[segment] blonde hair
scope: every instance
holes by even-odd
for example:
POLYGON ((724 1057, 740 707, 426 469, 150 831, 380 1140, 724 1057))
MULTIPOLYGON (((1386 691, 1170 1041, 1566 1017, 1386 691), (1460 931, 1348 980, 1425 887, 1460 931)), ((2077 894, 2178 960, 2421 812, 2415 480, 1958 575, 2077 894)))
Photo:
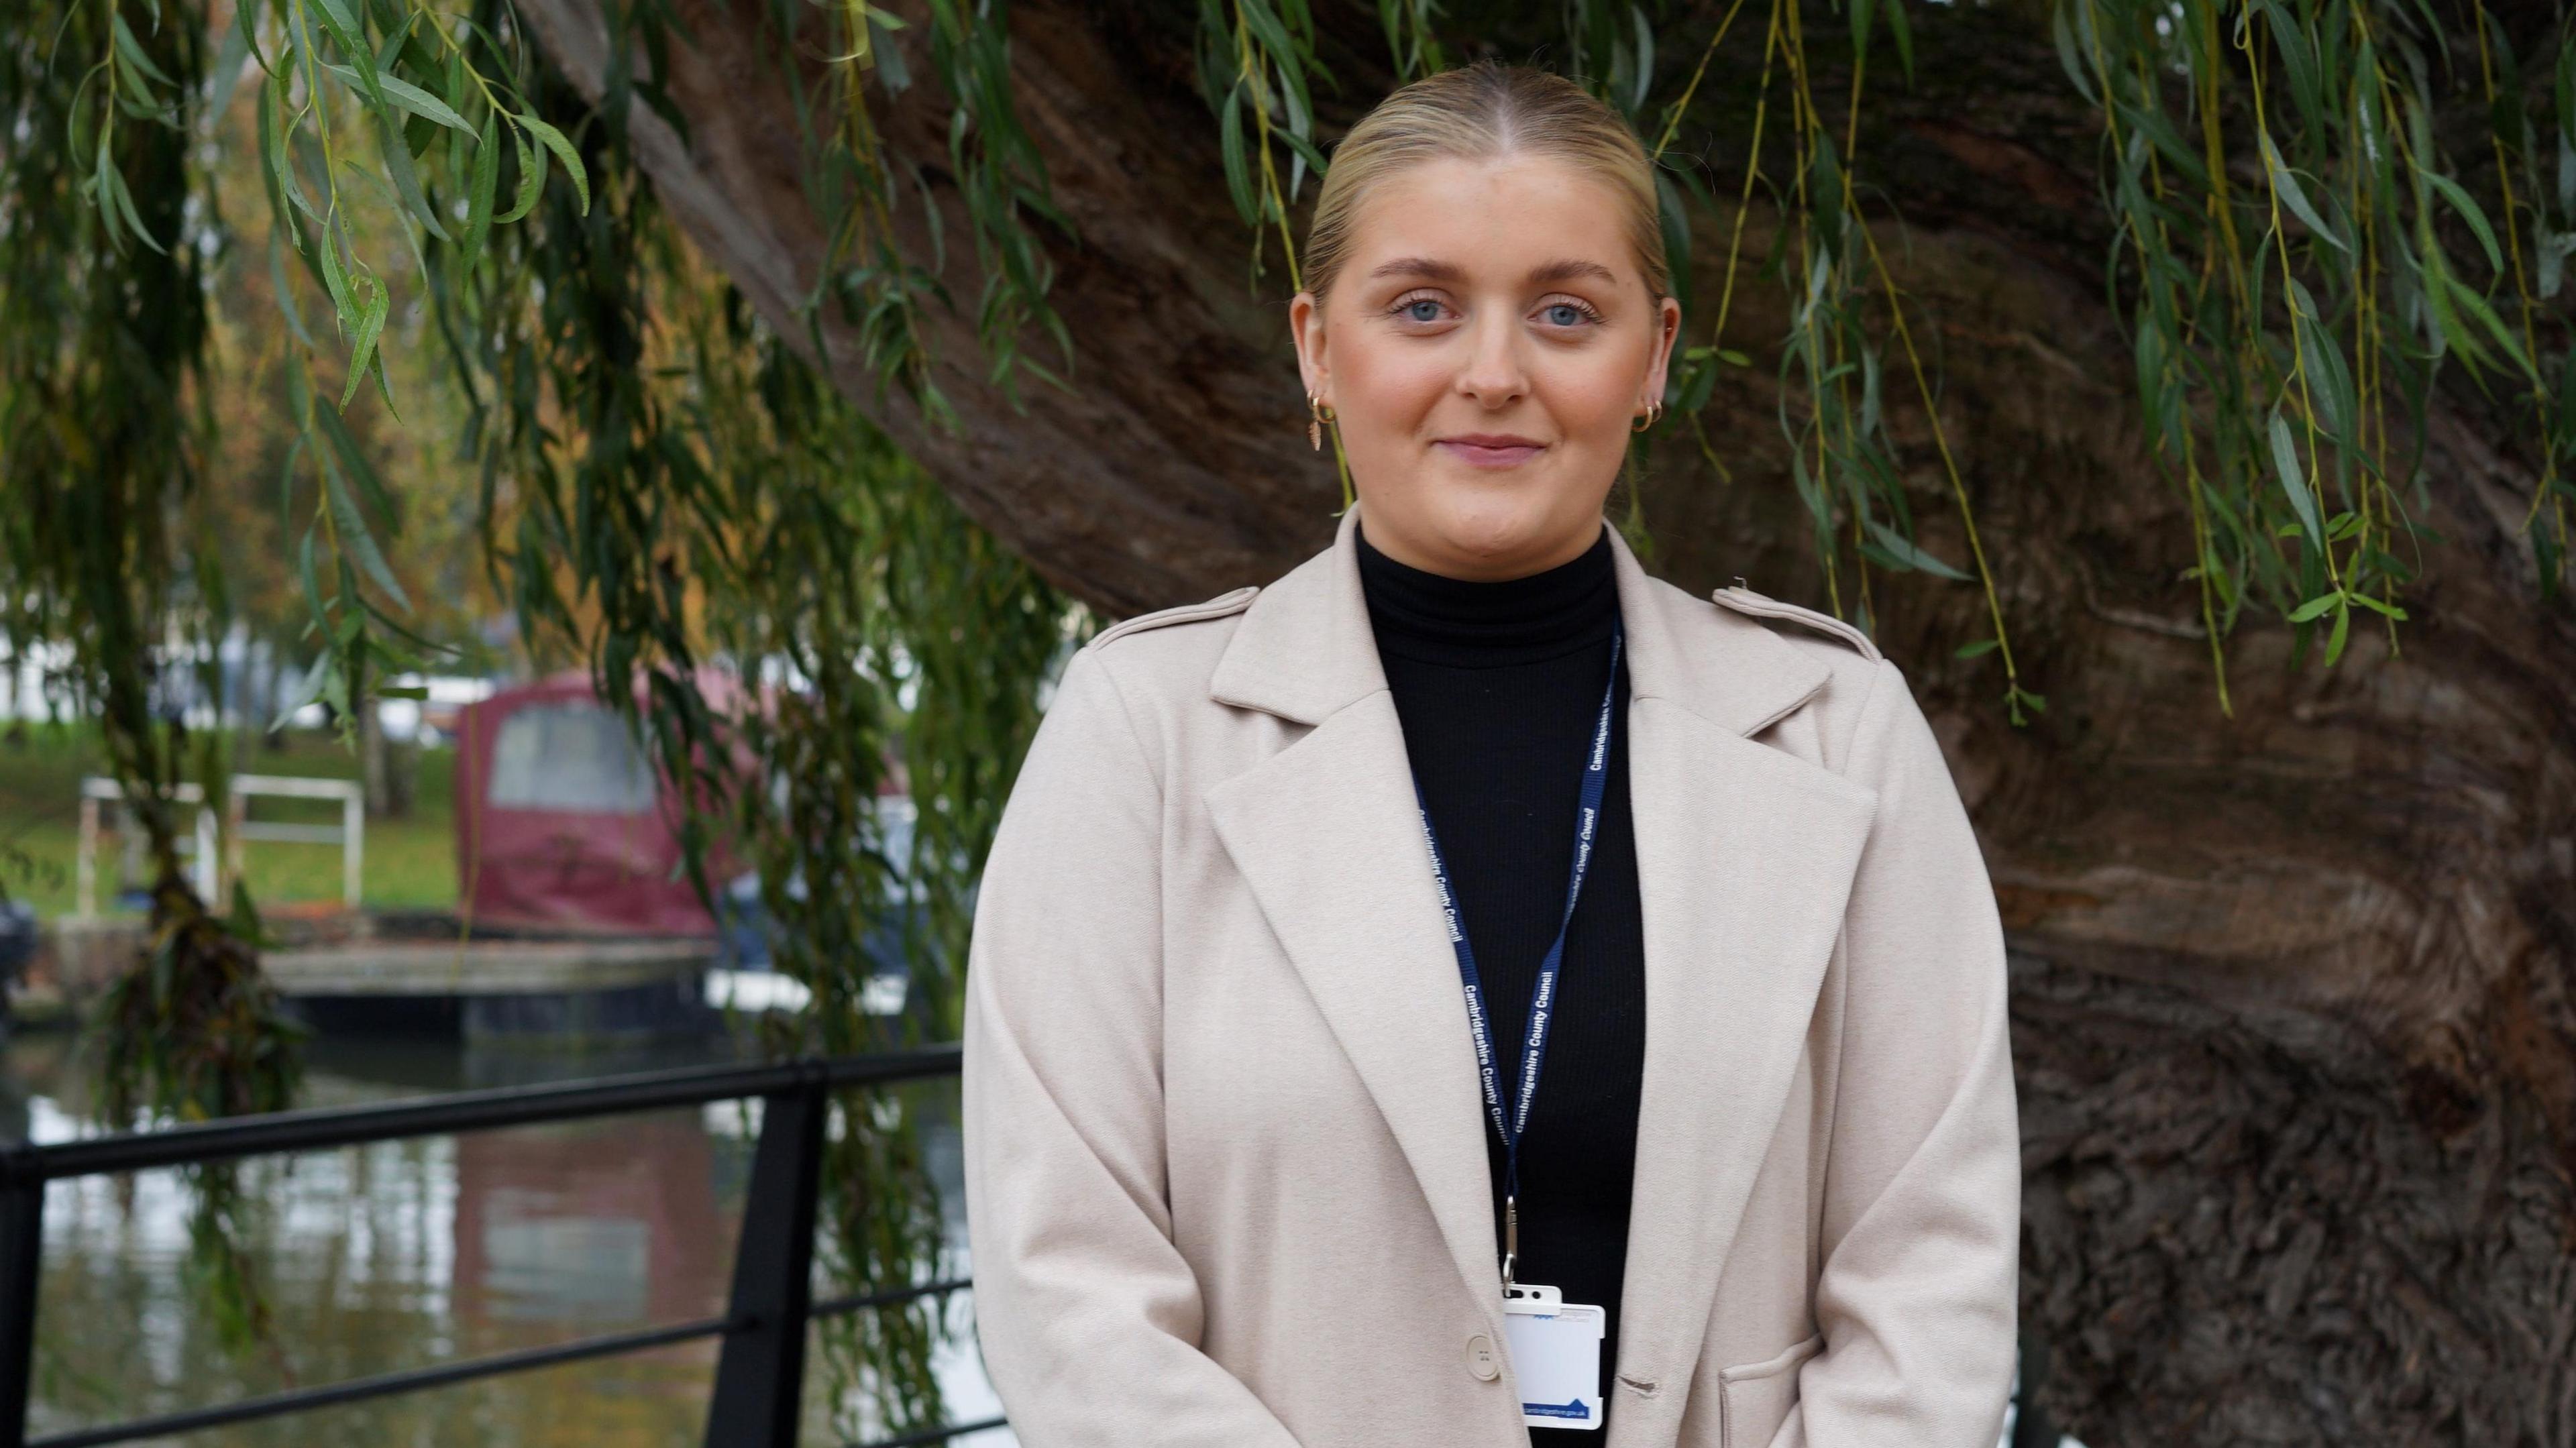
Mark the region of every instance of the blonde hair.
POLYGON ((1670 289, 1651 162, 1636 134, 1616 111, 1562 76, 1542 70, 1482 60, 1412 82, 1390 94, 1357 123, 1334 149, 1309 229, 1303 282, 1321 299, 1348 257, 1358 205, 1373 184, 1411 165, 1440 158, 1483 160, 1525 153, 1565 161, 1610 186, 1623 202, 1629 235, 1650 296, 1660 301, 1670 289))

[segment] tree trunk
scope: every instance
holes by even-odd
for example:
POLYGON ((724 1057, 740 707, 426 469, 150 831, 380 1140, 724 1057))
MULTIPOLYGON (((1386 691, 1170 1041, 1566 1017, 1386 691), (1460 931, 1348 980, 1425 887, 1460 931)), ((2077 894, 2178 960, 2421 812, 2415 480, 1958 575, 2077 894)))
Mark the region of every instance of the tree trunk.
MULTIPOLYGON (((2288 629, 2258 618, 2226 640, 2233 717, 2221 714, 2197 604, 2186 504, 2148 466, 2126 346, 2100 280, 2108 236, 2090 169, 2100 125, 2067 90, 2044 27, 2017 7, 1917 7, 1918 86, 1876 88, 1859 164, 1901 215, 1882 222, 1940 368, 1943 406, 2026 675, 2051 705, 2027 730, 2005 723, 1993 657, 1959 662, 1952 649, 1987 632, 1976 591, 1916 575, 1872 579, 1879 633, 1938 727, 1996 880, 2011 946, 2026 1167, 2025 1326, 2048 1345, 2046 1405, 2088 1444, 2576 1444, 2576 620, 2537 603, 2530 553, 2516 535, 2535 476, 2511 424, 2456 387, 2429 419, 2426 579, 2396 637, 2360 629, 2338 667, 2291 669, 2288 629)), ((980 521, 1066 588, 1117 615, 1270 579, 1326 542, 1338 493, 1329 458, 1309 453, 1279 284, 1246 288, 1250 238, 1224 196, 1215 123, 1189 86, 1191 6, 1021 0, 1010 8, 1018 104, 1081 243, 1057 245, 1055 302, 1081 348, 1072 395, 1033 386, 1022 414, 981 384, 971 318, 931 315, 930 344, 966 427, 938 434, 897 394, 874 414, 980 521)), ((665 82, 692 123, 688 146, 638 107, 637 143, 670 211, 787 337, 822 243, 797 184, 798 133, 755 0, 680 0, 690 36, 665 82)), ((1745 279, 1728 339, 1757 362, 1728 374, 1703 421, 1728 475, 1711 475, 1684 433, 1646 459, 1641 499, 1662 575, 1699 590, 1737 574, 1777 597, 1825 603, 1772 408, 1783 305, 1771 283, 1745 279)), ((1319 6, 1341 92, 1328 132, 1388 87, 1373 5, 1319 6)), ((947 175, 946 98, 919 83, 885 113, 889 146, 921 167, 964 234, 947 175)), ((1923 542, 1950 558, 1967 552, 1923 413, 1897 408, 1923 542)), ((595 96, 605 52, 596 0, 522 0, 549 54, 595 96)), ((1733 42, 1706 81, 1699 134, 1732 195, 1753 79, 1733 42)), ((834 378, 865 405, 875 390, 827 327, 834 378)), ((1723 234, 1704 224, 1695 271, 1712 297, 1723 234)), ((1708 29, 1662 48, 1677 87, 1708 29)), ((950 288, 974 296, 969 248, 951 245, 950 288)), ((919 210, 901 219, 911 255, 930 254, 919 210)))
POLYGON ((358 711, 357 726, 365 813, 369 819, 408 819, 415 796, 418 744, 414 741, 392 739, 386 732, 378 705, 370 704, 358 711))

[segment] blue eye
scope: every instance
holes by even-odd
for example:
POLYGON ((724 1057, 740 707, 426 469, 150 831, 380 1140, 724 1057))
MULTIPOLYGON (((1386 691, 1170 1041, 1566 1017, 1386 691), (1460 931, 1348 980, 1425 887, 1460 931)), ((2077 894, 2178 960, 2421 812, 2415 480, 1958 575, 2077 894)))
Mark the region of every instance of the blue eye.
POLYGON ((1570 303, 1556 303, 1547 308, 1548 319, 1555 325, 1569 327, 1580 325, 1585 319, 1585 315, 1580 308, 1570 303))
POLYGON ((1430 322, 1438 320, 1439 305, 1436 301, 1426 298, 1416 300, 1406 306, 1405 310, 1409 319, 1419 322, 1430 322))

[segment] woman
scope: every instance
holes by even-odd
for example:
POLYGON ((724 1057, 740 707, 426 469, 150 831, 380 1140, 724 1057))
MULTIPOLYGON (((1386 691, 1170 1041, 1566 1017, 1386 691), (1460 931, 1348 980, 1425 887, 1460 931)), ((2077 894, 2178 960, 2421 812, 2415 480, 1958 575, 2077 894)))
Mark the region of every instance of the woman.
POLYGON ((1010 801, 980 891, 965 1029, 966 1180, 985 1359, 1023 1444, 1482 1447, 1608 1428, 1595 1445, 1985 1448, 1995 1442, 2012 1367, 2019 1179, 1999 922, 1976 842, 1936 743, 1899 672, 1850 626, 1734 587, 1705 602, 1647 576, 1602 511, 1635 421, 1656 412, 1680 315, 1666 283, 1648 158, 1616 114, 1546 73, 1480 65, 1406 86, 1350 131, 1322 189, 1291 321, 1315 419, 1341 429, 1359 498, 1329 548, 1269 586, 1125 621, 1073 658, 1010 801))

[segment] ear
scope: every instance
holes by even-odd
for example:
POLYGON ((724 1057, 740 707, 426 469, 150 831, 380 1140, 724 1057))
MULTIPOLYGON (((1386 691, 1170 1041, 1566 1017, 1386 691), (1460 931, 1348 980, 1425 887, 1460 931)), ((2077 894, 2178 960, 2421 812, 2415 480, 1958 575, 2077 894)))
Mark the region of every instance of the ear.
POLYGON ((1326 360, 1323 309, 1321 301, 1312 292, 1300 290, 1289 302, 1289 320, 1305 391, 1320 398, 1328 406, 1331 401, 1329 365, 1326 360))
POLYGON ((1659 401, 1665 396, 1670 354, 1678 338, 1681 321, 1680 306, 1673 297, 1661 298, 1657 311, 1659 333, 1654 343, 1644 394, 1640 401, 1641 408, 1651 401, 1659 401))

